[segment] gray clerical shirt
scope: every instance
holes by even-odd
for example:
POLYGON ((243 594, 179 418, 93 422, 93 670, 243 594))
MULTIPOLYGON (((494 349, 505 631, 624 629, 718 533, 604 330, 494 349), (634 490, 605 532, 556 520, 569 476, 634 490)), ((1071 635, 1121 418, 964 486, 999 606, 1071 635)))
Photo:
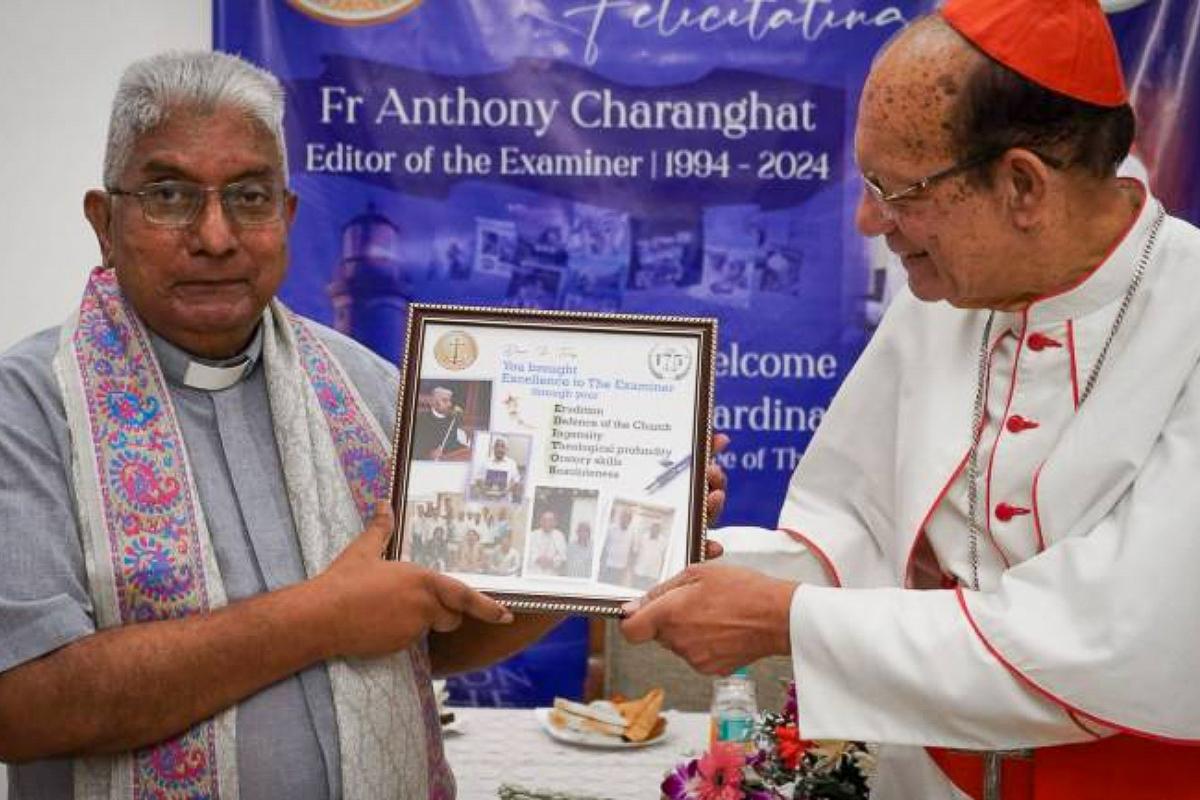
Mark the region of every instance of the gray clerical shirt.
MULTIPOLYGON (((30 337, 0 357, 0 673, 95 631, 71 484, 69 438, 62 402, 51 364, 58 342, 57 328, 30 337)), ((263 368, 257 365, 262 343, 257 336, 243 355, 255 362, 240 381, 221 391, 194 389, 181 384, 190 357, 159 338, 154 341, 190 456, 195 479, 230 602, 300 582, 305 576, 271 423, 263 368)), ((268 687, 240 702, 237 711, 238 764, 242 800, 337 800, 342 794, 333 697, 325 665, 317 665, 268 687)), ((331 349, 386 432, 391 431, 398 376, 392 366, 342 335, 318 326, 319 336, 331 349)), ((70 800, 73 796, 72 761, 60 758, 9 767, 9 800, 70 800)))

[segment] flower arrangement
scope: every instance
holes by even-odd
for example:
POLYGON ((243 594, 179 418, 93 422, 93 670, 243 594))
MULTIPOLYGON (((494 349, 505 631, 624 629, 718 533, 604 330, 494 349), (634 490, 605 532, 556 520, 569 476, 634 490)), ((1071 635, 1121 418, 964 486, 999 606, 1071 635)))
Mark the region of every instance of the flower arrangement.
POLYGON ((789 685, 787 704, 782 712, 764 712, 757 722, 752 752, 740 743, 719 742, 699 757, 679 765, 667 775, 661 786, 662 795, 669 800, 865 800, 869 794, 868 779, 874 768, 874 757, 864 743, 839 741, 805 741, 799 736, 794 685, 789 685))

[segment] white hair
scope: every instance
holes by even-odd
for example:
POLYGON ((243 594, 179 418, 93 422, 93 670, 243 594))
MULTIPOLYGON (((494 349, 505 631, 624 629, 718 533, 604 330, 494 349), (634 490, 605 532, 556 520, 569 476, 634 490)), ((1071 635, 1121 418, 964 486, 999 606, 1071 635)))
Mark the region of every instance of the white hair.
POLYGON ((127 167, 138 139, 166 122, 176 113, 210 115, 223 108, 239 111, 264 128, 274 140, 279 154, 279 165, 283 181, 287 182, 287 157, 283 132, 284 92, 278 80, 270 73, 236 56, 220 52, 194 51, 171 51, 133 62, 123 74, 112 104, 103 171, 105 186, 114 187, 127 167))

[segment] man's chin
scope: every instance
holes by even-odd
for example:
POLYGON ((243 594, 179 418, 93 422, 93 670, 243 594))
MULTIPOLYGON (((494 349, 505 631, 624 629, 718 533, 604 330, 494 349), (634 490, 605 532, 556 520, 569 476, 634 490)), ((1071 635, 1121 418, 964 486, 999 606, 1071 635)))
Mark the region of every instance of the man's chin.
POLYGON ((176 327, 195 331, 231 329, 244 326, 250 319, 257 323, 266 304, 258 298, 246 295, 221 297, 208 295, 194 298, 178 298, 162 309, 161 317, 169 317, 169 321, 176 327))
POLYGON ((924 280, 917 278, 910 271, 908 279, 908 285, 911 292, 917 299, 926 302, 936 302, 949 299, 945 287, 938 282, 933 280, 924 280))
POLYGON ((249 341, 261 318, 261 310, 257 313, 218 313, 213 310, 195 309, 183 319, 172 320, 171 324, 155 326, 155 332, 165 339, 195 355, 211 358, 223 358, 235 355, 242 350, 249 341))

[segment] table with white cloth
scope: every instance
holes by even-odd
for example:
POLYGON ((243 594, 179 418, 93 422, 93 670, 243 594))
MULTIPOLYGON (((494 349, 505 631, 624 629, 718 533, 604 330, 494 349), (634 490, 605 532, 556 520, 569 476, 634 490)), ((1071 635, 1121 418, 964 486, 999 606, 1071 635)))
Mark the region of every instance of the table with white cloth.
POLYGON ((708 746, 709 722, 708 714, 667 711, 668 730, 661 740, 649 746, 629 749, 598 749, 556 741, 542 728, 532 709, 455 708, 451 708, 458 720, 445 738, 446 753, 457 780, 459 800, 496 800, 500 786, 505 784, 523 789, 616 800, 653 800, 659 797, 659 787, 666 773, 686 757, 698 756, 708 746))

